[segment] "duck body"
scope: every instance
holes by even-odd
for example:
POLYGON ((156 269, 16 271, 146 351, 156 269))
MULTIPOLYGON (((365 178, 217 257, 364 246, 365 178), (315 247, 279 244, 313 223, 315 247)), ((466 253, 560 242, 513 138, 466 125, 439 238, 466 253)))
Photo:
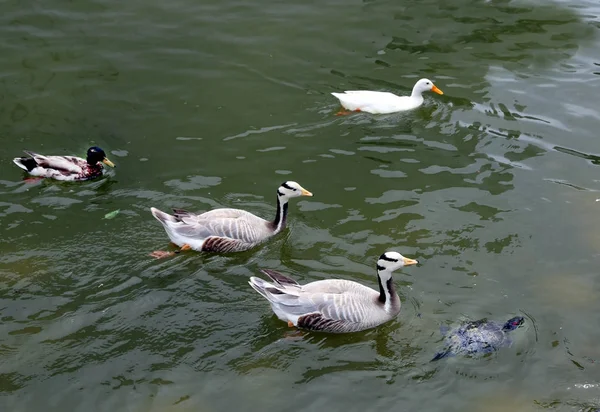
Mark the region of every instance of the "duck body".
POLYGON ((386 114, 416 109, 424 103, 422 93, 426 91, 432 91, 439 94, 444 93, 439 89, 428 79, 420 79, 414 86, 410 96, 398 96, 392 93, 387 92, 369 91, 346 91, 342 93, 330 93, 340 101, 340 103, 346 110, 366 112, 373 114, 386 114))
POLYGON ((359 111, 374 114, 386 114, 415 109, 422 105, 424 100, 422 96, 398 96, 392 93, 387 92, 369 91, 346 91, 343 93, 332 93, 340 102, 345 109, 352 111, 359 111))
POLYGON ((433 361, 441 359, 448 356, 454 356, 459 354, 468 355, 478 355, 490 353, 498 350, 502 347, 506 347, 512 344, 508 334, 519 327, 524 323, 524 317, 518 316, 508 320, 503 324, 485 319, 474 321, 466 322, 455 328, 445 333, 445 348, 434 356, 433 361))
POLYGON ((17 157, 12 160, 19 167, 26 171, 32 176, 52 179, 62 181, 80 181, 92 179, 103 175, 103 164, 113 167, 116 167, 111 161, 107 159, 103 150, 97 147, 93 147, 88 150, 87 159, 73 156, 43 155, 29 151, 25 151, 30 157, 17 157))
MULTIPOLYGON (((295 182, 289 181, 283 183, 278 190, 276 218, 271 222, 244 210, 229 208, 221 208, 199 214, 192 213, 182 209, 173 209, 173 216, 152 207, 151 211, 153 215, 163 226, 171 242, 179 246, 183 249, 191 249, 199 251, 225 253, 246 251, 258 245, 283 230, 286 225, 288 206, 288 200, 293 197, 313 195, 295 182)), ((172 255, 166 252, 156 251, 150 255, 159 258, 172 255)))
POLYGON ((303 285, 277 271, 265 269, 261 271, 270 278, 272 282, 268 282, 260 278, 250 277, 249 285, 268 300, 277 317, 292 326, 308 330, 335 333, 348 333, 370 329, 393 319, 400 313, 401 307, 400 299, 394 289, 390 273, 396 268, 418 263, 414 260, 406 258, 396 252, 387 252, 378 260, 378 276, 380 288, 379 292, 356 282, 339 279, 322 280, 303 285))

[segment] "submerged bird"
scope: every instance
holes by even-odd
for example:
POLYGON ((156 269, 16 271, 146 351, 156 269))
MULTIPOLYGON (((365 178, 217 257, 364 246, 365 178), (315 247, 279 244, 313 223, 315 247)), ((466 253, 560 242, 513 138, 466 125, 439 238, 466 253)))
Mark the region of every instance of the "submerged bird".
POLYGON ((73 156, 68 156, 52 155, 48 156, 39 154, 29 151, 24 151, 31 157, 19 157, 12 159, 15 164, 33 176, 45 178, 50 178, 62 181, 79 181, 86 180, 101 176, 103 172, 103 163, 111 167, 117 167, 106 156, 105 152, 101 148, 93 146, 88 149, 86 159, 73 156))
POLYGON ((508 338, 507 334, 521 326, 524 322, 524 317, 517 316, 502 324, 484 319, 464 323, 458 327, 445 333, 446 346, 442 351, 437 353, 432 360, 433 361, 449 356, 460 354, 470 355, 491 353, 498 350, 502 347, 511 345, 512 341, 508 338))
POLYGON ((400 299, 395 290, 392 278, 392 272, 405 266, 418 264, 416 260, 407 258, 396 252, 391 251, 382 254, 377 262, 377 271, 379 286, 379 292, 356 282, 340 279, 331 279, 316 281, 301 286, 294 280, 274 270, 262 270, 274 283, 268 282, 256 277, 250 277, 249 285, 270 302, 272 309, 279 319, 287 322, 288 326, 323 332, 342 333, 361 331, 375 327, 393 319, 399 314, 401 307, 400 299))
MULTIPOLYGON (((443 96, 443 92, 433 84, 433 82, 427 79, 420 79, 414 86, 410 96, 398 96, 392 93, 387 92, 367 91, 346 91, 343 93, 330 93, 334 96, 339 99, 342 106, 349 111, 360 111, 375 114, 385 114, 410 110, 414 109, 422 105, 423 101, 422 93, 428 91, 432 91, 443 96)), ((347 114, 347 112, 340 111, 338 114, 347 114)))
MULTIPOLYGON (((173 209, 175 215, 170 215, 152 207, 151 211, 154 216, 164 227, 172 243, 180 246, 182 250, 192 250, 212 252, 236 252, 248 250, 275 235, 285 228, 288 209, 288 199, 303 196, 312 196, 312 194, 297 183, 292 181, 285 181, 277 190, 277 209, 274 221, 268 221, 244 210, 228 208, 220 208, 200 214, 196 214, 180 209, 173 209)), ((176 252, 155 251, 150 255, 157 258, 171 256, 176 252)))

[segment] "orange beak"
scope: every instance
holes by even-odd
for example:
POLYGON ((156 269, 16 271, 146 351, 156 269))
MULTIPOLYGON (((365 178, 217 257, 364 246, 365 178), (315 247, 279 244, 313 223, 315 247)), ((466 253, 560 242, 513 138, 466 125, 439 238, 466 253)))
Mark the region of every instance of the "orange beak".
POLYGON ((439 88, 434 85, 433 85, 431 89, 431 91, 432 91, 440 95, 443 95, 444 94, 439 88))

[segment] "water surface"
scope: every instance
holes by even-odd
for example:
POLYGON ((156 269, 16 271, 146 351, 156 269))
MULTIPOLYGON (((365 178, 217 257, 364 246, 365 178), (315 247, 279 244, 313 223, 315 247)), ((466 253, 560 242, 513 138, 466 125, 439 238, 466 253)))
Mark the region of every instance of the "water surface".
POLYGON ((4 41, 0 58, 0 232, 0 404, 5 411, 112 411, 331 410, 532 411, 536 410, 589 411, 600 408, 598 268, 600 264, 600 194, 597 97, 600 69, 597 47, 600 7, 593 1, 409 1, 231 2, 78 1, 4 2, 0 7, 0 32, 4 41), (341 336, 295 332, 273 316, 267 304, 246 283, 262 267, 280 270, 304 282, 340 276, 376 287, 375 260, 382 252, 393 249, 423 262, 396 275, 403 306, 399 319, 370 331, 341 336), (168 239, 148 209, 238 207, 266 217, 274 215, 276 186, 287 179, 296 180, 316 196, 291 200, 289 229, 259 249, 226 257, 187 253, 159 262, 148 257, 149 251, 167 248, 168 239), (516 315, 526 316, 526 326, 515 332, 513 346, 484 359, 453 358, 429 364, 440 343, 439 326, 485 317, 502 321, 516 315), (83 154, 90 145, 100 145, 119 166, 102 179, 86 183, 27 182, 10 160, 24 149, 54 154, 83 154), (427 95, 424 106, 410 113, 378 116, 359 113, 343 117, 333 116, 340 107, 329 92, 362 88, 407 94, 418 77, 430 77, 446 94, 427 95), (103 217, 115 209, 122 211, 112 220, 103 217))

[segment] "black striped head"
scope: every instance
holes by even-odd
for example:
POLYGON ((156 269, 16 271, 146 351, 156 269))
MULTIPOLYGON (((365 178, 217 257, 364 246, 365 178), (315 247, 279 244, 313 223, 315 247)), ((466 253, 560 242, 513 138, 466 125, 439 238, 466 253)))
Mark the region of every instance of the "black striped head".
POLYGON ((305 189, 296 182, 292 181, 286 181, 280 185, 277 192, 280 199, 284 199, 286 200, 290 198, 302 196, 313 196, 313 194, 305 189))
POLYGON ((413 259, 407 258, 397 252, 391 251, 386 252, 380 256, 377 262, 377 269, 381 277, 381 272, 387 273, 387 277, 391 279, 391 274, 392 272, 405 266, 415 265, 418 264, 418 261, 413 259))
POLYGON ((113 162, 110 161, 106 156, 104 150, 98 147, 94 146, 89 148, 87 152, 87 157, 86 159, 88 164, 92 166, 96 166, 100 162, 101 162, 111 167, 116 167, 113 162))

